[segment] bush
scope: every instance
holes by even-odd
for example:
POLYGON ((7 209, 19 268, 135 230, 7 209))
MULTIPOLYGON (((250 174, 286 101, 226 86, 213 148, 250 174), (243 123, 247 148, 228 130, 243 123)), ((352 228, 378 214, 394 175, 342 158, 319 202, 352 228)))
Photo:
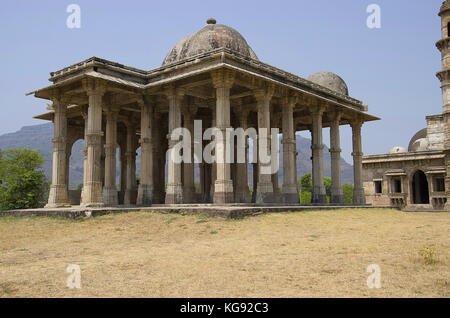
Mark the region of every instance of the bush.
POLYGON ((436 255, 434 248, 425 246, 418 252, 419 256, 422 257, 425 264, 429 265, 433 264, 437 262, 436 255))
MULTIPOLYGON (((312 191, 312 177, 311 172, 307 174, 303 175, 298 183, 299 189, 301 190, 300 197, 300 204, 307 204, 311 203, 312 191)), ((343 187, 344 199, 344 203, 349 204, 353 203, 353 188, 354 188, 352 184, 344 184, 343 187)), ((327 198, 327 202, 330 202, 331 192, 331 183, 332 179, 329 177, 324 177, 324 184, 327 198)))
POLYGON ((48 191, 48 181, 45 175, 41 169, 41 165, 44 163, 44 159, 38 151, 34 151, 27 149, 12 149, 5 151, 0 151, 0 210, 22 209, 43 207, 45 202, 48 191))
POLYGON ((311 202, 312 197, 312 193, 309 191, 302 191, 300 194, 300 204, 310 204, 311 202))
POLYGON ((347 204, 352 204, 353 202, 353 192, 354 186, 351 184, 345 184, 343 185, 344 203, 347 204))

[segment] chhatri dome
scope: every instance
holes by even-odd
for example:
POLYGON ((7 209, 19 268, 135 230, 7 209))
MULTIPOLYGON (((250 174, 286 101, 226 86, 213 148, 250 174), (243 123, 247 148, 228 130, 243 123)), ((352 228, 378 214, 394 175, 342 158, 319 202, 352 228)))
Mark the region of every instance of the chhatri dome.
POLYGON ((396 146, 392 148, 389 152, 391 154, 403 153, 407 153, 407 151, 404 147, 398 146, 396 146))
POLYGON ((326 71, 322 71, 311 75, 307 79, 310 81, 327 88, 331 90, 339 93, 348 96, 349 94, 347 85, 343 79, 334 73, 326 71))
POLYGON ((177 43, 169 52, 163 62, 163 66, 175 62, 200 54, 208 52, 220 48, 226 48, 248 58, 258 60, 257 56, 240 33, 234 29, 225 25, 217 24, 215 19, 211 18, 207 20, 207 25, 205 26, 199 31, 186 37, 177 43))

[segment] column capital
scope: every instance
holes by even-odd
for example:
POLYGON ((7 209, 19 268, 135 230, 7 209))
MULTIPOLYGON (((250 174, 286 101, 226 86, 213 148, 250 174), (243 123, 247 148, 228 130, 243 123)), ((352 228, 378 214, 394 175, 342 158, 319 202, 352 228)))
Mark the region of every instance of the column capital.
POLYGON ((223 68, 211 71, 211 75, 212 81, 214 88, 231 88, 233 85, 235 78, 235 72, 229 69, 228 69, 223 68))
POLYGON ((276 87, 272 84, 270 84, 265 87, 266 88, 255 89, 253 92, 253 94, 255 98, 258 102, 269 101, 271 100, 274 94, 275 88, 276 87))
POLYGON ((361 118, 355 118, 351 120, 350 121, 350 125, 352 128, 353 129, 361 129, 362 126, 364 122, 361 118))
POLYGON ((313 116, 319 116, 323 115, 323 114, 325 110, 325 106, 322 104, 318 104, 316 105, 311 105, 310 107, 310 111, 313 116))
POLYGON ((82 85, 88 96, 103 96, 106 92, 106 84, 100 80, 96 79, 83 79, 82 81, 82 85))
POLYGON ((178 88, 174 85, 173 84, 169 84, 163 88, 164 94, 165 94, 167 98, 179 98, 179 99, 183 98, 186 92, 187 91, 183 88, 178 88))
POLYGON ((288 111, 292 111, 295 107, 295 106, 298 102, 298 96, 286 96, 281 99, 282 106, 283 111, 288 110, 288 111))
POLYGON ((336 109, 330 112, 331 118, 333 122, 338 122, 338 125, 343 115, 343 112, 340 110, 336 109))

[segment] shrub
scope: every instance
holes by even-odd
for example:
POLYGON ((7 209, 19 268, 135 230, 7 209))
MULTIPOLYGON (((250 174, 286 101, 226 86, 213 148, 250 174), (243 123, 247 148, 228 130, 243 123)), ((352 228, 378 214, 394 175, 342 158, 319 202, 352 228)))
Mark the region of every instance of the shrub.
POLYGON ((421 249, 418 253, 421 258, 423 258, 424 263, 428 265, 433 264, 437 262, 435 250, 431 247, 427 247, 426 246, 421 249))
POLYGON ((0 151, 0 210, 22 209, 42 207, 45 203, 46 198, 48 191, 48 181, 45 175, 41 169, 41 165, 44 163, 44 159, 39 152, 27 149, 12 149, 5 151, 0 151))

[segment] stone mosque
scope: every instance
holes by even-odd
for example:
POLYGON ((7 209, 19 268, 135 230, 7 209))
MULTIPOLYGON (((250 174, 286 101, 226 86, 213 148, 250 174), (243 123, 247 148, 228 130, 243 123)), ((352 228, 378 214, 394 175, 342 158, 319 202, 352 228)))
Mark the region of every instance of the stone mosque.
POLYGON ((407 148, 397 146, 392 148, 389 154, 365 156, 363 160, 363 177, 367 203, 377 206, 390 206, 402 208, 406 210, 450 210, 450 65, 450 0, 446 0, 442 5, 439 12, 441 20, 442 39, 435 43, 442 56, 442 70, 436 74, 441 83, 443 102, 443 110, 442 114, 426 116, 427 127, 419 131, 412 137, 407 148))
MULTIPOLYGON (((50 86, 28 93, 51 102, 46 113, 34 117, 54 123, 52 176, 47 208, 59 208, 71 206, 94 207, 125 205, 149 206, 157 204, 173 205, 199 203, 222 205, 234 203, 263 205, 278 204, 292 205, 299 204, 296 169, 296 131, 311 131, 313 191, 312 204, 327 204, 324 182, 323 149, 323 128, 330 127, 332 181, 331 204, 343 204, 340 163, 340 126, 350 125, 352 129, 354 178, 354 205, 363 205, 366 198, 363 187, 361 130, 363 123, 380 119, 367 113, 368 107, 358 100, 349 96, 347 85, 339 76, 329 72, 319 72, 306 79, 261 62, 242 35, 231 27, 219 24, 211 18, 201 30, 184 38, 169 51, 160 68, 147 71, 94 57, 51 73, 50 86), (283 174, 282 184, 278 184, 278 173, 264 175, 261 162, 254 164, 254 170, 246 163, 228 163, 222 160, 225 140, 217 140, 215 163, 199 162, 200 188, 194 188, 194 163, 174 162, 169 155, 177 142, 168 137, 175 128, 183 127, 192 132, 195 120, 202 120, 203 128, 216 127, 224 132, 227 128, 278 128, 282 134, 283 158, 281 163, 283 174), (69 190, 69 163, 73 144, 82 138, 85 142, 83 187, 81 191, 69 190), (142 153, 140 171, 136 172, 136 159, 138 147, 142 153), (249 176, 254 182, 252 196, 249 187, 249 176), (120 163, 120 173, 116 174, 116 167, 120 163), (164 168, 168 164, 167 178, 164 168)), ((433 170, 433 176, 438 176, 439 170, 433 170)), ((204 145, 204 141, 193 141, 204 145)))

